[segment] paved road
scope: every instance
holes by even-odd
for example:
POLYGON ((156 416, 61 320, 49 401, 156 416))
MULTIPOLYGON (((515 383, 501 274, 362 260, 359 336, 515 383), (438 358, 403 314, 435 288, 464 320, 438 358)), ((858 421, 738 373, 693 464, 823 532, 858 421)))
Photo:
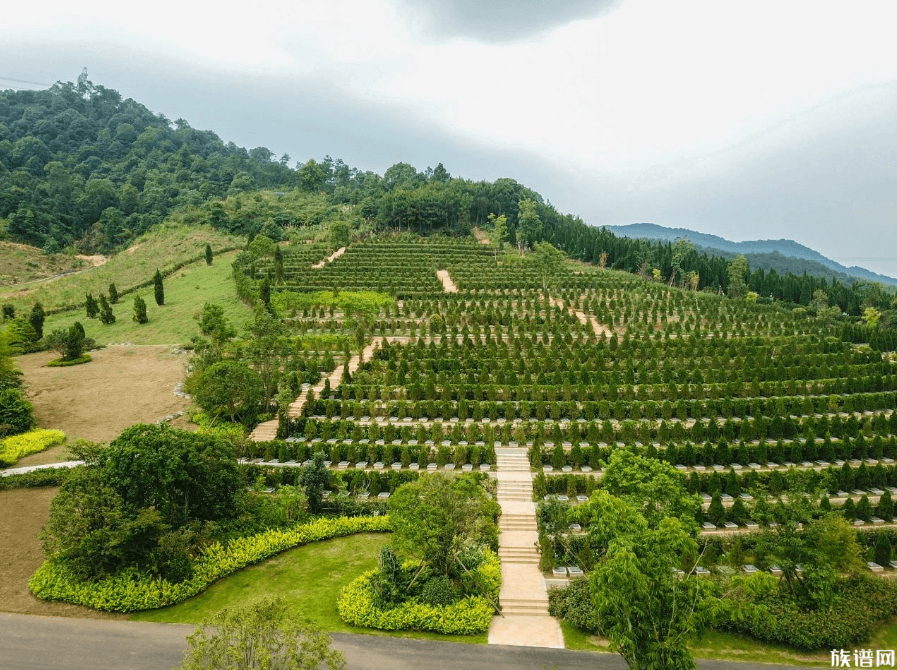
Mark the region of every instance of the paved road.
MULTIPOLYGON (((193 626, 30 616, 0 613, 0 667, 4 670, 170 670, 182 660, 186 637, 193 630, 193 626)), ((559 670, 625 670, 625 663, 616 655, 521 647, 471 645, 396 638, 335 634, 334 645, 345 653, 350 670, 547 670, 555 667, 559 670)), ((777 666, 701 661, 701 670, 775 670, 777 666)))

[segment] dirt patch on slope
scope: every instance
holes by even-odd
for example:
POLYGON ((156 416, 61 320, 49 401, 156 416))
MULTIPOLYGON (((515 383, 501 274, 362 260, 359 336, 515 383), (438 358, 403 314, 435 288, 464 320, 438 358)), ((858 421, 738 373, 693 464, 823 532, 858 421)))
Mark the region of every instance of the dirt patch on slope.
POLYGON ((106 613, 66 603, 40 601, 28 591, 28 580, 45 558, 37 534, 47 521, 51 500, 59 490, 55 488, 37 488, 0 491, 0 611, 27 614, 89 618, 103 618, 124 619, 125 615, 106 613))
MULTIPOLYGON (((27 395, 34 405, 36 421, 40 427, 63 430, 70 440, 80 438, 94 441, 107 442, 115 438, 122 430, 136 423, 153 423, 186 407, 189 402, 174 395, 174 386, 185 377, 186 353, 175 353, 171 346, 112 346, 92 353, 93 360, 88 364, 59 368, 49 368, 44 365, 58 355, 52 352, 42 352, 19 357, 17 362, 24 375, 27 395)), ((64 457, 64 450, 59 450, 60 457, 64 457)), ((21 465, 30 464, 22 458, 21 465)))

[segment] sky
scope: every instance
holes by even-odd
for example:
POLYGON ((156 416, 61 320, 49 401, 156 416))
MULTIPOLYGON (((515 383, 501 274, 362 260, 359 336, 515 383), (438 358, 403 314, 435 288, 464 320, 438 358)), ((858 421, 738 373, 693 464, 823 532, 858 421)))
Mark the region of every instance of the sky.
POLYGON ((14 2, 0 21, 0 88, 41 88, 58 81, 74 81, 85 67, 91 80, 162 113, 247 147, 264 146, 294 162, 330 155, 360 169, 381 173, 399 161, 422 169, 442 163, 453 175, 476 180, 510 177, 534 189, 563 212, 579 215, 592 226, 643 222, 693 229, 732 240, 791 238, 841 262, 897 277, 897 55, 892 35, 897 6, 892 0, 754 0, 750 3, 701 0, 261 0, 241 6, 165 0, 145 5, 86 0, 75 3, 49 0, 37 6, 14 2))

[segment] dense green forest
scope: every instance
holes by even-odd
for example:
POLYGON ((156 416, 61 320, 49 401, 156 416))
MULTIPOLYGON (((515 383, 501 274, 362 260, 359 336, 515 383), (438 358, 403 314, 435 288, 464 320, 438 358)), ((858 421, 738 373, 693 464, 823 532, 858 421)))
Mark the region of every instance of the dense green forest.
MULTIPOLYGON (((289 167, 290 156, 275 157, 265 146, 249 150, 222 141, 214 132, 195 130, 182 118, 173 122, 113 90, 91 83, 83 73, 76 83, 58 83, 46 91, 0 91, 0 235, 5 222, 6 236, 53 251, 74 247, 83 252, 114 251, 175 212, 190 212, 189 219, 237 234, 264 234, 277 239, 285 228, 345 219, 359 236, 366 231, 409 231, 419 233, 468 234, 471 226, 487 226, 490 214, 507 216, 507 242, 522 249, 541 241, 549 241, 576 259, 630 272, 657 273, 664 279, 699 290, 730 292, 729 260, 675 244, 618 237, 606 229, 589 226, 578 217, 561 213, 538 193, 509 178, 477 182, 454 177, 440 164, 422 171, 400 162, 380 175, 355 169, 330 156, 289 167), (280 206, 267 197, 263 208, 235 195, 261 190, 283 194, 280 206)), ((890 311, 894 297, 877 284, 859 283, 848 286, 836 280, 756 268, 745 276, 746 286, 764 301, 777 300, 809 307, 815 291, 824 290, 829 303, 856 317, 868 306, 890 311)))

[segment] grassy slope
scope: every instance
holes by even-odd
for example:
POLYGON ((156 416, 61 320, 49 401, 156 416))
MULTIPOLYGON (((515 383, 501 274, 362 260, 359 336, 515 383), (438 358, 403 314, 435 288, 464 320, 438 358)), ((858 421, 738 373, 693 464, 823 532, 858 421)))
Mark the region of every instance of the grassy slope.
POLYGON ((131 618, 136 620, 175 623, 198 623, 221 609, 261 597, 282 597, 300 614, 325 630, 331 632, 376 634, 473 643, 486 643, 486 634, 474 636, 451 636, 412 632, 388 633, 349 626, 339 618, 336 608, 336 600, 340 589, 362 573, 377 566, 379 550, 386 540, 384 534, 360 534, 299 547, 240 571, 219 581, 203 593, 179 605, 135 614, 131 618))
POLYGON ((164 280, 165 304, 160 307, 155 304, 152 287, 141 289, 138 293, 147 304, 149 323, 141 325, 133 321, 133 294, 122 297, 117 305, 112 306, 117 322, 107 326, 100 323, 98 319, 88 319, 83 308, 46 317, 44 328, 45 334, 59 328, 67 328, 76 321, 81 321, 88 336, 93 338, 100 344, 128 342, 135 344, 181 344, 189 342, 191 337, 198 334, 198 325, 193 316, 200 312, 205 302, 216 303, 223 307, 227 317, 239 330, 251 319, 252 313, 238 298, 231 275, 231 265, 236 252, 230 252, 215 259, 212 266, 208 266, 202 261, 186 266, 164 280))
POLYGON ((0 286, 6 286, 35 280, 70 271, 89 267, 88 263, 82 259, 62 254, 45 254, 38 248, 16 243, 0 241, 0 286))
POLYGON ((110 282, 114 282, 119 291, 151 279, 157 268, 162 270, 184 260, 197 256, 203 252, 207 243, 215 250, 244 243, 243 238, 223 234, 207 226, 192 226, 173 224, 162 224, 136 240, 130 248, 115 255, 103 266, 47 282, 8 286, 0 288, 0 301, 15 304, 18 313, 28 312, 35 301, 41 301, 45 309, 51 309, 65 305, 83 303, 86 292, 91 292, 96 296, 100 293, 107 293, 110 282))

